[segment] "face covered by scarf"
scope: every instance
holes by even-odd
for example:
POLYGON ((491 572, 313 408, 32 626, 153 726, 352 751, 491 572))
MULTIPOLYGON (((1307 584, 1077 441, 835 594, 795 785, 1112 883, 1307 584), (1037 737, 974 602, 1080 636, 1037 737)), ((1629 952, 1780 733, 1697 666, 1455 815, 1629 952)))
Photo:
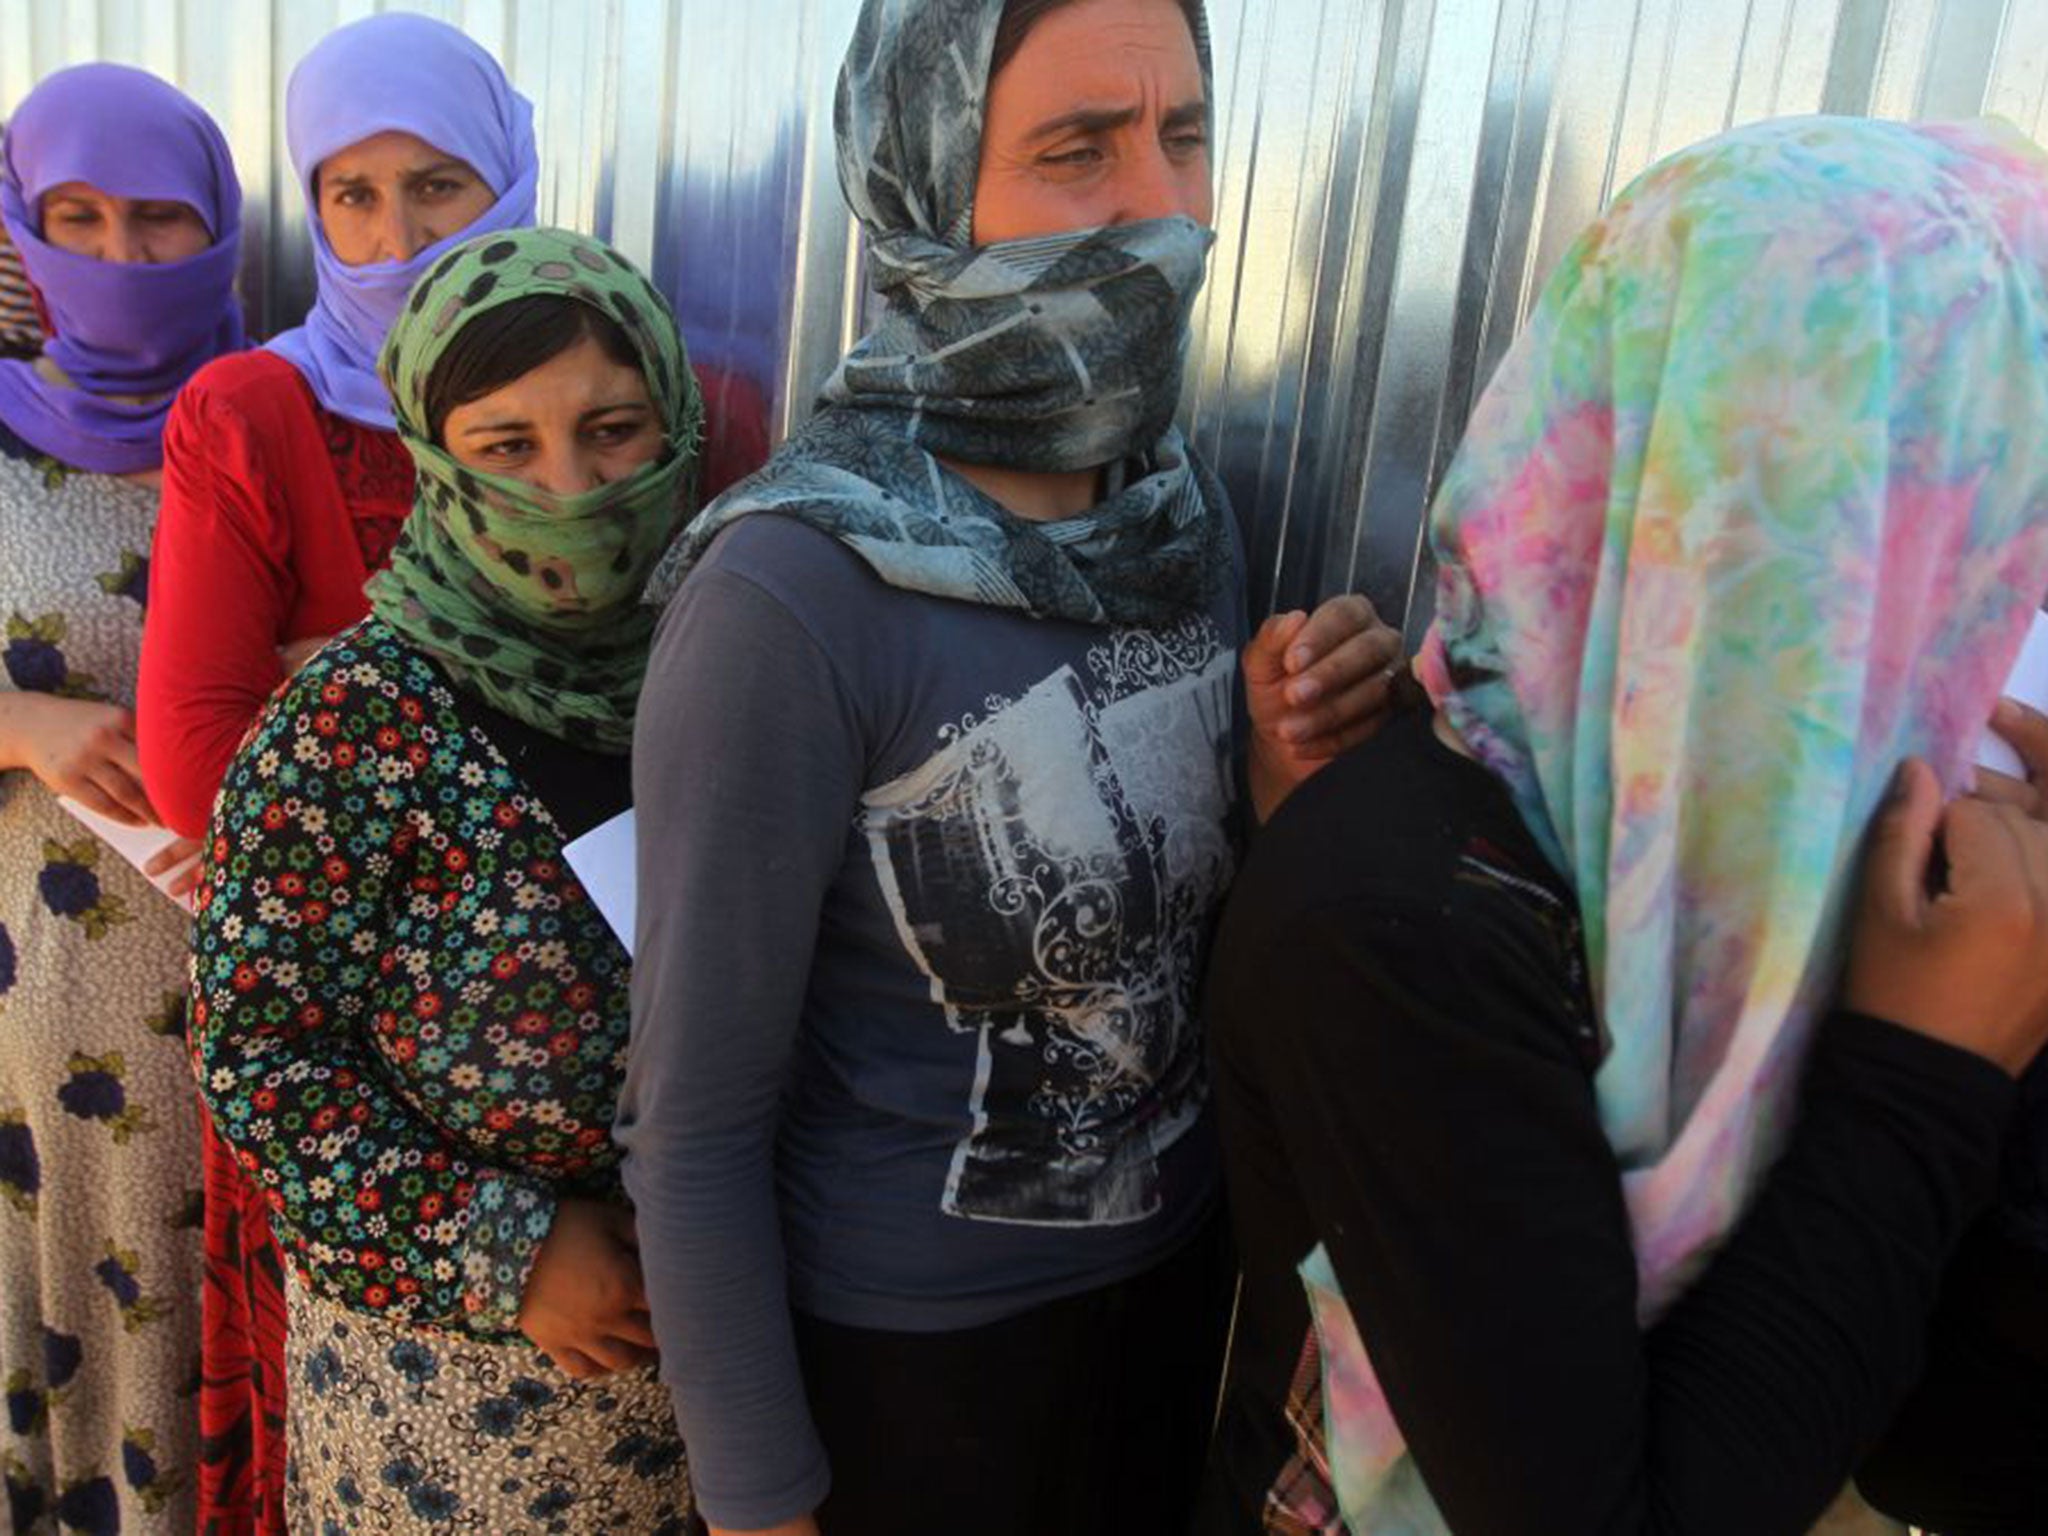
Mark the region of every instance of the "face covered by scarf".
MULTIPOLYGON (((1576 890, 1607 1050, 1595 1080, 1598 1110, 1624 1176, 1647 1324, 1698 1271, 1741 1216, 1786 1136, 1811 1031, 1839 984, 1845 911, 1864 832, 1901 760, 1918 754, 1957 788, 2048 578, 2048 156, 2001 124, 1934 127, 1812 117, 1746 127, 1679 154, 1642 175, 1570 251, 1479 405, 1432 512, 1439 614, 1420 651, 1421 676, 1441 710, 1509 789, 1531 832, 1576 890)), ((1320 1248, 1305 1267, 1322 1350, 1331 1480, 1353 1531, 1442 1532, 1320 1248)))
POLYGON ((30 445, 70 465, 93 471, 125 474, 161 464, 161 429, 176 390, 208 360, 244 345, 243 318, 233 290, 239 252, 241 193, 227 144, 212 119, 183 93, 144 71, 114 64, 88 64, 53 73, 24 98, 9 127, 0 156, 0 216, 52 323, 45 353, 71 384, 54 383, 25 361, 0 364, 0 420, 30 445), (179 202, 194 208, 213 240, 207 250, 167 263, 103 261, 59 248, 41 237, 40 203, 50 189, 74 181, 118 197, 179 202))
POLYGON ((648 573, 685 517, 704 417, 700 394, 667 303, 642 274, 606 244, 565 231, 533 228, 474 239, 443 258, 415 290, 385 347, 382 362, 402 437, 416 465, 416 501, 390 563, 367 587, 373 612, 435 658, 492 706, 567 741, 612 752, 626 752, 655 615, 638 600, 648 573), (557 497, 514 478, 470 471, 433 440, 424 400, 436 365, 467 323, 503 304, 540 295, 560 295, 614 320, 634 344, 664 436, 660 455, 621 480, 569 497, 557 497))
MULTIPOLYGON (((1181 216, 974 247, 969 245, 992 49, 1003 7, 988 0, 865 0, 840 77, 835 115, 841 187, 864 229, 884 316, 827 381, 819 414, 756 476, 726 493, 680 543, 649 592, 663 601, 727 522, 762 510, 794 515, 844 540, 893 586, 1091 623, 1164 623, 1204 605, 1228 578, 1227 505, 1174 426, 1190 308, 1202 282, 1211 232, 1181 216), (1109 497, 1090 511, 1048 525, 1015 516, 939 465, 934 456, 1041 473, 1112 467, 1109 497)), ((1206 89, 1211 71, 1205 25, 1194 35, 1206 89)))
POLYGON ((291 160, 307 199, 317 282, 316 300, 303 325, 279 334, 268 345, 298 367, 325 408, 356 422, 389 430, 395 422, 376 366, 379 350, 420 275, 454 247, 475 236, 533 224, 538 168, 531 102, 513 89, 490 54, 455 28, 423 16, 391 12, 374 15, 329 33, 295 66, 287 88, 286 127, 291 160), (470 165, 497 196, 495 203, 472 223, 404 260, 348 266, 334 254, 320 220, 316 173, 327 158, 372 136, 398 130, 470 165))

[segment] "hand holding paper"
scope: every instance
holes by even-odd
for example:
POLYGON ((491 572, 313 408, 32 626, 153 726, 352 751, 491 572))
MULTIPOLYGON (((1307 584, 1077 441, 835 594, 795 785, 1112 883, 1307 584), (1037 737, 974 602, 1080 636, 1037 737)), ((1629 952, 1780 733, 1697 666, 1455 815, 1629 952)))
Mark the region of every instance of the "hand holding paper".
POLYGON ((193 909, 192 882, 186 877, 196 869, 200 849, 162 826, 128 826, 90 809, 67 796, 59 795, 56 802, 135 868, 170 899, 190 913, 193 909), (188 855, 153 873, 151 867, 158 855, 181 844, 190 846, 188 855))

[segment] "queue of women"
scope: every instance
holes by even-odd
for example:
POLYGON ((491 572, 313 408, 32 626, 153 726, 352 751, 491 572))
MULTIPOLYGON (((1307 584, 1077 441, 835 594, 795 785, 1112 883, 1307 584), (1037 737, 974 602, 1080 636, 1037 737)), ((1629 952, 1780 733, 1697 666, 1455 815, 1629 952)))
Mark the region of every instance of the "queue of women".
POLYGON ((1853 1478, 1880 1508, 1943 1534, 2048 1530, 2048 1082, 2048 721, 1997 696, 2048 580, 2048 156, 2008 127, 1795 119, 1733 130, 1645 172, 1572 247, 1482 400, 1431 512, 1436 620, 1408 648, 1354 595, 1252 625, 1237 529, 1221 486, 1173 424, 1187 325, 1210 245, 1212 63, 1200 0, 866 0, 838 84, 839 178, 866 237, 882 314, 766 466, 707 501, 704 401, 664 295, 601 241, 536 227, 533 112, 485 51, 435 20, 385 13, 333 32, 292 73, 285 122, 315 249, 317 296, 303 323, 251 349, 235 296, 240 189, 218 128, 172 86, 120 65, 61 70, 19 102, 0 147, 0 214, 28 282, 0 363, 0 1472, 12 1531, 770 1532, 774 1536, 1806 1531, 1853 1478), (636 930, 612 931, 564 850, 630 808, 638 853, 636 930), (66 808, 175 835, 139 872, 66 808), (2026 780, 1969 768, 1987 725, 2020 753, 2026 780))

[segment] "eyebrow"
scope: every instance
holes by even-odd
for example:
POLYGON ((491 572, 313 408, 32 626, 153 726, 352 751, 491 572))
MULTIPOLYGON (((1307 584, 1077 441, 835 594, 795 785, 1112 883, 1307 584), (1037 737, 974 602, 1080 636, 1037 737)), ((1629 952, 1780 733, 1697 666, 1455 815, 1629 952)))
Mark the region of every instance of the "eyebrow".
MULTIPOLYGON (((450 171, 473 175, 477 174, 465 161, 450 157, 419 168, 409 168, 400 173, 403 180, 411 184, 450 171)), ((362 174, 328 174, 321 177, 322 184, 346 187, 370 186, 372 178, 362 174)))
MULTIPOLYGON (((1118 108, 1084 107, 1042 122, 1025 135, 1027 142, 1043 141, 1070 133, 1095 134, 1109 132, 1129 125, 1138 119, 1142 110, 1138 105, 1118 108)), ((1171 129, 1208 121, 1209 105, 1205 98, 1176 105, 1163 115, 1162 127, 1171 129)))
MULTIPOLYGON (((502 419, 473 425, 461 431, 460 436, 467 438, 517 431, 531 430, 534 423, 525 419, 502 419)), ((597 418, 624 410, 652 411, 651 403, 635 399, 629 399, 596 406, 581 413, 577 419, 579 426, 597 418)))
POLYGON ((419 168, 403 172, 404 179, 412 184, 434 177, 451 172, 474 177, 478 175, 468 163, 458 158, 450 157, 419 168))

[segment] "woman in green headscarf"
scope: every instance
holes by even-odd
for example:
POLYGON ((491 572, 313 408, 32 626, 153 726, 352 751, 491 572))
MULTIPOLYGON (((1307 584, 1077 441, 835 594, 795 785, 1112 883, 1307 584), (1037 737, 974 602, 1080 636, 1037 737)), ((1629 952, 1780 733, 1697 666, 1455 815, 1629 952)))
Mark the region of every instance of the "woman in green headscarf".
POLYGON ((635 601, 651 566, 688 511, 703 409, 667 304, 640 273, 603 244, 559 230, 491 234, 455 250, 420 281, 381 358, 399 429, 417 467, 417 500, 389 569, 371 583, 372 615, 309 662, 271 704, 228 775, 216 810, 196 940, 193 1052, 216 1124, 269 1197, 292 1270, 288 1348, 291 1524, 391 1530, 459 1518, 480 1529, 684 1530, 690 1503, 680 1441, 653 1363, 634 1237, 610 1135, 627 1027, 628 956, 564 863, 563 845, 628 804, 627 748, 653 614, 635 601))

